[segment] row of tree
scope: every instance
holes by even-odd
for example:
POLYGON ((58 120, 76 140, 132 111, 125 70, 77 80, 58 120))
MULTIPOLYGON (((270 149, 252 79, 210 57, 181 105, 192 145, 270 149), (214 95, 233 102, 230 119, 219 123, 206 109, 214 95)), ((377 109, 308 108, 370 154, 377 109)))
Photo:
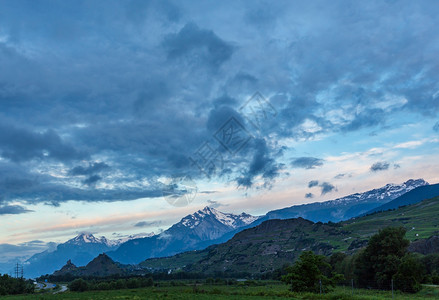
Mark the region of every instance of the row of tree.
POLYGON ((405 238, 406 230, 402 227, 388 227, 381 230, 370 239, 366 247, 355 254, 350 256, 340 252, 334 254, 328 258, 320 255, 316 255, 310 251, 303 252, 297 262, 291 267, 285 267, 272 275, 278 276, 286 283, 290 285, 293 291, 306 291, 313 292, 328 291, 338 283, 345 282, 362 288, 389 289, 394 288, 405 292, 414 293, 421 289, 421 283, 430 283, 439 284, 439 254, 423 255, 408 252, 409 241, 405 238))
POLYGON ((76 291, 81 292, 89 290, 116 290, 129 288, 131 289, 145 287, 150 287, 154 285, 153 277, 134 277, 132 278, 126 278, 114 280, 91 280, 87 281, 81 278, 76 279, 72 281, 69 285, 69 289, 72 291, 76 291))
POLYGON ((0 276, 0 295, 11 295, 18 294, 33 293, 34 291, 34 285, 32 281, 26 280, 22 278, 14 278, 5 274, 5 275, 0 276))

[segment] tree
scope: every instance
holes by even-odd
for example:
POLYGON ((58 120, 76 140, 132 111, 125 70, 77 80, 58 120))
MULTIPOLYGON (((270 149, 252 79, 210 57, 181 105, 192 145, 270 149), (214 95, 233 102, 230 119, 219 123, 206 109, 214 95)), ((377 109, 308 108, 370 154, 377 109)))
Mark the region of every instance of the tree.
POLYGON ((76 291, 83 292, 88 290, 88 284, 84 279, 80 278, 75 280, 69 284, 69 289, 72 291, 76 291))
POLYGON ((336 284, 335 283, 343 278, 343 276, 339 274, 332 274, 332 278, 328 278, 325 274, 330 274, 332 269, 330 264, 327 262, 325 257, 321 255, 316 255, 311 251, 305 251, 300 256, 298 261, 293 266, 288 268, 288 274, 283 276, 282 279, 286 284, 291 284, 291 291, 302 292, 319 292, 321 286, 324 291, 327 291, 336 284))
POLYGON ((395 285, 396 288, 404 292, 415 293, 421 290, 421 283, 423 279, 424 273, 424 268, 420 260, 413 254, 407 254, 401 261, 401 263, 398 268, 398 271, 394 277, 395 285))
POLYGON ((386 289, 390 289, 390 283, 393 277, 398 271, 398 267, 401 263, 402 258, 406 255, 409 242, 405 237, 406 230, 402 227, 388 227, 379 231, 378 233, 371 237, 365 249, 360 252, 358 257, 355 262, 355 272, 356 278, 360 286, 386 289))

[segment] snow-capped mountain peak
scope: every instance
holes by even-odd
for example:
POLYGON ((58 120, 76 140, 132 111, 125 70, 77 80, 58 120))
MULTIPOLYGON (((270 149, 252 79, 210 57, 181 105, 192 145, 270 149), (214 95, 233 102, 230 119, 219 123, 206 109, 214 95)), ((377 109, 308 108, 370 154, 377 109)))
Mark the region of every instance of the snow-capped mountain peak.
POLYGON ((233 229, 247 225, 253 222, 259 218, 242 212, 239 216, 231 213, 224 213, 217 210, 211 207, 206 206, 203 209, 185 217, 181 220, 181 224, 192 229, 198 226, 204 220, 208 218, 213 219, 226 226, 233 229))
POLYGON ((77 236, 67 241, 66 244, 72 244, 79 245, 91 243, 96 244, 106 244, 107 241, 105 237, 101 238, 96 238, 93 234, 89 233, 82 233, 77 236))
POLYGON ((354 194, 334 200, 325 202, 327 205, 331 205, 336 202, 343 203, 352 203, 352 201, 361 202, 369 201, 367 199, 380 200, 385 200, 389 201, 394 199, 420 186, 428 185, 430 184, 423 179, 411 179, 401 184, 397 184, 391 183, 384 186, 380 188, 375 189, 362 193, 358 193, 354 194))

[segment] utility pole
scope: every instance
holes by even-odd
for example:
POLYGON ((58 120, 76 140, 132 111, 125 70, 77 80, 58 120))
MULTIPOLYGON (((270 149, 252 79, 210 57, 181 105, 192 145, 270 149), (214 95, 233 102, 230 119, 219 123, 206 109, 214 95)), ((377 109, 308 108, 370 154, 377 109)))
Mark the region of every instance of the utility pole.
POLYGON ((18 278, 19 270, 19 265, 17 261, 15 268, 15 278, 18 278))
POLYGON ((15 268, 14 267, 15 278, 23 278, 24 276, 23 266, 17 262, 15 268))

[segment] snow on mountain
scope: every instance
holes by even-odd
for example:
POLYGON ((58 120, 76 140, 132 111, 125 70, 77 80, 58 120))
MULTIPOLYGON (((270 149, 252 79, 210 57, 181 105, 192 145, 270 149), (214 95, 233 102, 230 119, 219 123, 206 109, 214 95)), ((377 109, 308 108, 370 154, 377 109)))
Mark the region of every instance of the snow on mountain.
POLYGON ((415 180, 411 179, 401 184, 388 184, 380 188, 361 193, 357 193, 333 200, 322 202, 318 202, 293 206, 268 212, 264 219, 284 219, 301 217, 316 222, 327 222, 329 221, 336 222, 358 216, 395 199, 421 186, 429 185, 429 183, 422 179, 415 180))
POLYGON ((224 213, 208 206, 203 209, 199 210, 192 214, 186 216, 180 221, 158 235, 147 238, 135 239, 131 240, 120 245, 120 247, 114 251, 106 253, 114 260, 123 263, 137 263, 151 257, 157 257, 170 256, 181 252, 193 250, 200 250, 215 243, 220 243, 225 241, 232 237, 235 232, 255 221, 260 218, 244 213, 237 215, 230 213, 224 213))
POLYGON ((82 233, 77 236, 67 241, 65 244, 79 245, 88 244, 86 243, 99 244, 103 244, 107 245, 108 242, 106 238, 104 237, 98 238, 94 237, 91 233, 82 233))
POLYGON ((395 184, 391 183, 386 185, 383 187, 375 189, 362 193, 358 193, 354 194, 344 197, 329 201, 323 202, 323 204, 328 205, 348 203, 359 202, 366 202, 369 200, 384 200, 390 199, 392 200, 420 186, 429 185, 429 183, 422 179, 415 180, 411 179, 401 184, 395 184))
POLYGON ((113 240, 107 240, 107 244, 114 247, 119 246, 119 245, 131 240, 151 237, 157 235, 153 232, 149 233, 144 233, 129 235, 129 236, 113 240))
POLYGON ((110 240, 103 236, 99 237, 99 238, 90 233, 82 233, 77 236, 67 241, 65 244, 76 245, 80 246, 86 244, 98 244, 105 245, 111 248, 114 248, 125 242, 129 241, 129 240, 141 238, 150 237, 155 235, 155 233, 144 233, 140 234, 130 235, 126 237, 118 239, 110 240))
POLYGON ((193 229, 200 224, 203 219, 210 217, 212 217, 218 221, 222 224, 232 229, 235 229, 249 224, 258 219, 259 218, 242 212, 239 216, 231 213, 224 213, 212 208, 206 206, 205 208, 185 217, 181 221, 182 225, 193 229))

